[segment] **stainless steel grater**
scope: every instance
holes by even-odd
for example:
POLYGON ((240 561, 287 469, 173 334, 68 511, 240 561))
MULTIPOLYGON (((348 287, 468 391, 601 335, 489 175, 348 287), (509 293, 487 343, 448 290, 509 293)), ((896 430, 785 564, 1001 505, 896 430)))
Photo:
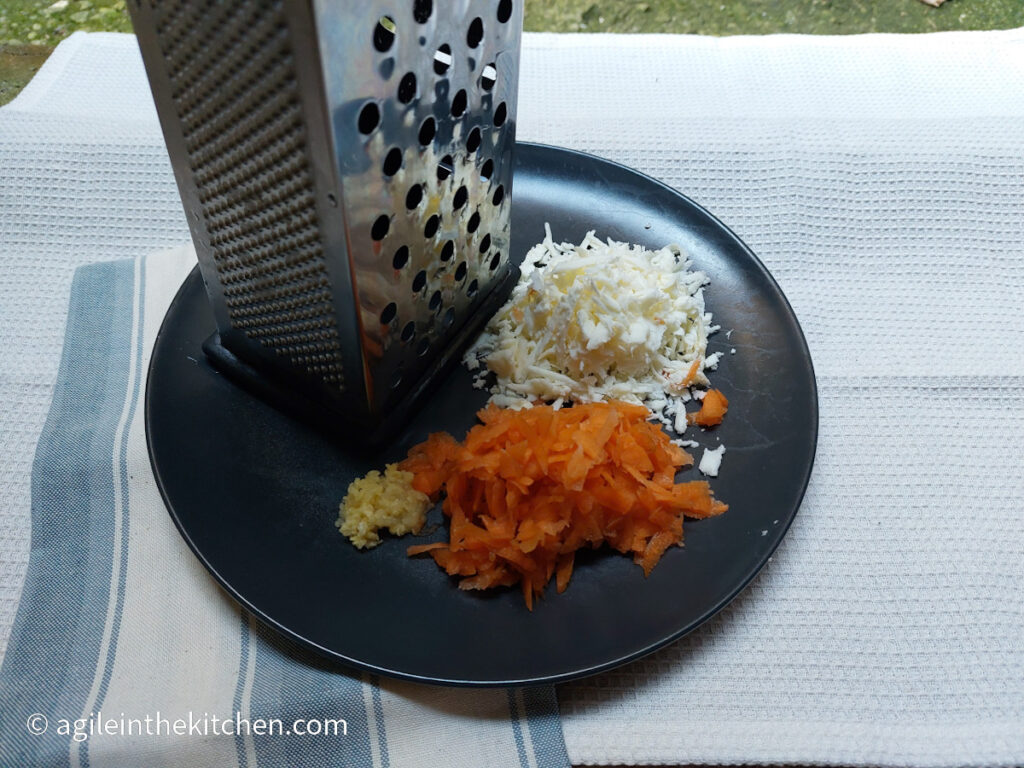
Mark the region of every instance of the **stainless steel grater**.
POLYGON ((515 277, 508 261, 512 168, 523 0, 132 0, 128 2, 218 330, 204 347, 215 365, 279 405, 318 420, 358 427, 361 435, 382 434, 395 426, 503 299, 515 277))

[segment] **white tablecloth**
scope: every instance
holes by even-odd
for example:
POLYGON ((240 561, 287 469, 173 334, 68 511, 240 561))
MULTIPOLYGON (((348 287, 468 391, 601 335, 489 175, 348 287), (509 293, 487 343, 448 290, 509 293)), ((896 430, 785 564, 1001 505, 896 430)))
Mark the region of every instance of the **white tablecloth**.
MULTIPOLYGON (((914 36, 707 38, 678 36, 526 35, 523 46, 519 138, 579 148, 631 165, 680 189, 727 222, 763 260, 787 293, 807 334, 820 383, 821 431, 814 477, 797 521, 770 565, 740 598, 702 629, 645 661, 559 689, 566 745, 573 763, 801 762, 902 765, 1018 764, 1024 762, 1024 167, 1024 31, 914 36)), ((29 470, 55 378, 72 269, 85 262, 135 256, 188 238, 143 72, 131 37, 76 34, 62 45, 32 83, 0 116, 0 652, 2 654, 17 605, 29 550, 29 470)))

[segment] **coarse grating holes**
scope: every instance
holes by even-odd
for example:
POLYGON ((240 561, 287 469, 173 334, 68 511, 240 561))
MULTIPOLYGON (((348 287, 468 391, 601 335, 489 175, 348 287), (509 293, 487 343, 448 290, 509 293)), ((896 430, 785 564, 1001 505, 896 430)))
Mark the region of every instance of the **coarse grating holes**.
POLYGON ((453 208, 456 210, 461 209, 466 203, 468 199, 468 191, 464 185, 457 190, 453 198, 453 208))
POLYGON ((479 128, 475 126, 466 138, 466 147, 468 152, 473 153, 479 148, 481 141, 481 132, 479 128))
POLYGON ((447 240, 442 247, 440 257, 442 261, 447 261, 451 259, 454 253, 454 242, 451 240, 447 240))
POLYGON ((386 154, 382 167, 383 173, 387 176, 393 176, 401 168, 402 162, 402 152, 399 148, 394 147, 386 154))
POLYGON ((454 170, 454 161, 451 155, 445 155, 439 162, 437 169, 437 179, 443 181, 450 177, 454 170))
POLYGON ((425 270, 420 270, 415 276, 413 280, 412 289, 414 293, 419 293, 426 286, 427 275, 425 270))
POLYGON ((455 278, 456 282, 460 282, 465 279, 468 271, 467 263, 464 261, 459 263, 456 269, 455 274, 455 278))
POLYGON ((505 102, 501 102, 495 110, 493 118, 493 124, 497 127, 502 126, 507 118, 507 108, 505 102))
POLYGON ((468 103, 466 91, 464 89, 460 89, 455 95, 452 100, 451 107, 451 113, 453 117, 461 117, 464 113, 468 103))
POLYGON ((484 32, 483 23, 481 17, 476 17, 471 22, 468 29, 466 39, 467 44, 470 48, 474 48, 478 47, 483 38, 484 32))
POLYGON ((382 16, 378 21, 374 28, 373 35, 373 44, 375 49, 383 53, 389 51, 394 42, 397 29, 394 20, 389 16, 382 16))
POLYGON ((358 119, 358 127, 360 132, 364 134, 369 134, 378 126, 380 119, 380 111, 377 103, 370 101, 360 111, 358 119))
POLYGON ((487 181, 490 179, 493 174, 494 166, 493 160, 487 159, 481 168, 480 175, 482 180, 487 181))
POLYGON ((489 234, 485 234, 480 242, 479 247, 479 253, 484 254, 490 248, 491 242, 491 238, 489 234))
POLYGON ((401 339, 403 343, 409 343, 415 336, 415 321, 409 321, 403 328, 401 334, 401 339))
POLYGON ((444 75, 449 69, 453 61, 452 50, 448 44, 442 44, 437 50, 434 55, 434 59, 433 68, 435 73, 439 75, 444 75))
POLYGON ((409 250, 407 246, 403 245, 396 250, 393 259, 393 268, 396 270, 400 270, 408 263, 409 257, 409 250))
POLYGON ((442 296, 441 291, 438 290, 433 293, 429 301, 428 306, 431 311, 436 311, 440 308, 442 301, 442 296))
POLYGON ((467 295, 471 298, 475 296, 478 291, 479 287, 478 281, 474 278, 467 287, 467 295))
POLYGON ((413 17, 415 21, 421 24, 426 23, 429 19, 432 13, 432 0, 414 0, 413 5, 413 17))
POLYGON ((453 325, 455 317, 455 311, 454 307, 449 307, 445 312, 443 318, 443 324, 445 328, 449 328, 453 325))
POLYGON ((397 306, 393 301, 385 307, 380 316, 380 321, 382 325, 387 325, 396 317, 397 311, 397 306))
POLYGON ((436 133, 436 125, 435 120, 431 117, 427 117, 423 122, 419 130, 418 137, 419 143, 423 146, 429 145, 433 139, 436 133))
POLYGON ((504 189, 503 185, 499 185, 495 191, 492 197, 492 202, 494 206, 499 206, 504 198, 504 189))
POLYGON ((397 90, 397 97, 401 103, 406 104, 412 101, 416 94, 417 81, 414 72, 408 72, 402 77, 397 90))
POLYGON ((426 355, 429 350, 430 346, 429 339, 423 337, 420 341, 417 347, 417 352, 418 356, 422 357, 426 355))
POLYGON ((432 239, 436 234, 439 228, 440 222, 439 216, 435 214, 428 219, 424 227, 424 237, 427 239, 432 239))
POLYGON ((498 267, 500 263, 501 259, 500 253, 495 253, 490 262, 489 267, 491 271, 495 271, 498 267))
POLYGON ((467 224, 467 231, 471 234, 475 232, 478 228, 480 224, 481 220, 479 212, 474 212, 471 216, 467 224))
POLYGON ((513 4, 512 0, 499 0, 497 12, 497 18, 500 23, 505 23, 510 19, 513 8, 513 4))
POLYGON ((412 210, 418 207, 423 198, 423 191, 421 185, 415 183, 408 191, 405 202, 407 209, 412 210))
POLYGON ((378 241, 383 240, 390 228, 390 217, 385 214, 381 214, 374 222, 371 229, 371 236, 373 240, 378 241))
POLYGON ((480 81, 482 89, 489 92, 494 88, 497 78, 497 71, 494 63, 489 63, 483 68, 480 81))
POLYGON ((393 57, 389 57, 383 60, 382 60, 378 68, 378 72, 383 80, 388 80, 393 73, 395 65, 395 61, 393 57))

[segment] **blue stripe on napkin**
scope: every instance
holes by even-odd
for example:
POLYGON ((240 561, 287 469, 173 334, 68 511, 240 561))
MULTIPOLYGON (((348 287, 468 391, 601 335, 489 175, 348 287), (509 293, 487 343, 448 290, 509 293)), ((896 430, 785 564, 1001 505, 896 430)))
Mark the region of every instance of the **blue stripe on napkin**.
POLYGON ((38 712, 54 723, 60 717, 77 717, 84 708, 92 686, 100 652, 111 589, 114 536, 115 475, 112 468, 115 433, 124 406, 130 360, 134 282, 132 261, 105 263, 77 271, 73 280, 63 354, 51 408, 37 447, 32 476, 32 522, 31 555, 19 607, 0 674, 0 766, 63 766, 69 763, 70 738, 51 728, 38 737, 27 732, 27 719, 38 712))

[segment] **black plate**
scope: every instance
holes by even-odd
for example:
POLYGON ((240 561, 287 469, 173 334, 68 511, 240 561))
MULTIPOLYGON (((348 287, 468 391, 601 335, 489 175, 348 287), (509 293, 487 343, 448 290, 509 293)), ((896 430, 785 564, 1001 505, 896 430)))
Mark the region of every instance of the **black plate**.
POLYGON ((186 541, 218 581, 243 605, 281 632, 345 663, 386 675, 442 684, 495 685, 560 681, 592 674, 640 657, 689 632, 723 608, 757 573, 781 541, 801 502, 812 468, 817 432, 816 384, 805 338, 787 301, 766 269, 740 240, 709 213, 665 185, 629 169, 598 158, 558 148, 521 144, 517 149, 511 258, 518 260, 541 238, 546 220, 557 239, 578 242, 590 228, 601 236, 657 247, 678 242, 711 278, 705 301, 724 331, 713 336, 708 350, 725 352, 712 382, 730 398, 729 416, 717 430, 695 434, 703 445, 727 444, 721 475, 713 484, 717 496, 732 506, 723 517, 685 524, 686 547, 669 549, 648 579, 626 556, 598 553, 580 558, 568 592, 558 596, 551 586, 530 614, 518 590, 463 593, 429 558, 407 559, 405 546, 431 537, 388 540, 370 552, 356 551, 334 528, 339 502, 352 478, 402 456, 431 431, 446 430, 461 438, 486 400, 463 368, 455 369, 422 411, 381 455, 353 455, 230 384, 206 364, 199 346, 215 328, 200 277, 194 270, 173 301, 156 342, 148 380, 146 426, 154 472, 170 512, 186 541))

